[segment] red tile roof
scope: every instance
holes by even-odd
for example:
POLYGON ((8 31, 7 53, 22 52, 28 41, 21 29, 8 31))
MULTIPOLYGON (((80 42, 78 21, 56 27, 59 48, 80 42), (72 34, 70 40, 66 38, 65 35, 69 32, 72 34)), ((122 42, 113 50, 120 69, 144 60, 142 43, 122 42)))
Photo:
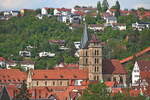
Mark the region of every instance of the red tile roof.
POLYGON ((116 82, 109 81, 105 81, 104 84, 109 87, 113 87, 115 83, 116 82))
POLYGON ((86 14, 85 13, 81 11, 74 11, 74 14, 77 14, 82 16, 86 14))
POLYGON ((124 59, 120 60, 120 63, 125 63, 131 60, 135 57, 138 57, 148 52, 150 52, 150 47, 147 48, 139 52, 132 56, 130 56, 124 59))
POLYGON ((5 58, 1 57, 0 56, 0 61, 5 61, 5 58))
POLYGON ((33 70, 33 77, 31 78, 36 79, 88 79, 88 73, 85 71, 78 69, 55 69, 53 70, 33 70))
POLYGON ((130 92, 130 96, 139 96, 141 91, 140 90, 136 90, 132 89, 133 90, 130 90, 129 94, 130 92))
POLYGON ((24 80, 26 80, 26 73, 24 72, 22 72, 18 69, 0 69, 0 83, 20 83, 24 80))
POLYGON ((58 11, 71 11, 71 9, 63 8, 57 8, 58 11))
POLYGON ((103 60, 102 64, 103 68, 102 71, 103 69, 103 74, 127 74, 127 73, 124 67, 123 66, 119 61, 120 60, 114 59, 110 59, 112 60, 103 60))

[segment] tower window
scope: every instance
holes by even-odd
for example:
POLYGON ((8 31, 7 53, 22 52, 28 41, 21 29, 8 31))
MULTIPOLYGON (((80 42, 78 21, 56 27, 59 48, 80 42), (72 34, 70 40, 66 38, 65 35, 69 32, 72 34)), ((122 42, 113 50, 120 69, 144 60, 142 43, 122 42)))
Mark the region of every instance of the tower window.
POLYGON ((88 52, 86 50, 86 56, 88 56, 88 52))
POLYGON ((37 80, 37 85, 38 87, 38 83, 39 83, 37 80))
POLYGON ((88 59, 86 57, 86 64, 88 64, 88 59))
POLYGON ((55 82, 53 80, 53 86, 55 86, 55 82))
POLYGON ((47 86, 47 81, 45 81, 45 86, 47 86))

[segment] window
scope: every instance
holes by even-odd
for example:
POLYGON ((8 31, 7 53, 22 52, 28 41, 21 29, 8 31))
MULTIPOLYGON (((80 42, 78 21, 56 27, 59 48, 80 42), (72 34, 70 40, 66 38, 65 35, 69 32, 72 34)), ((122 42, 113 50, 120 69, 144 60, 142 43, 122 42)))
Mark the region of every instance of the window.
POLYGON ((98 75, 96 80, 99 80, 99 76, 98 75))
POLYGON ((60 81, 60 85, 62 86, 62 81, 60 81))
POLYGON ((86 64, 88 64, 88 59, 86 57, 86 64))
POLYGON ((55 82, 53 80, 53 86, 55 86, 55 82))
POLYGON ((37 87, 39 83, 38 84, 38 80, 36 83, 37 87))
POLYGON ((98 77, 94 76, 94 80, 96 80, 96 78, 98 77))
POLYGON ((135 75, 135 77, 139 77, 139 75, 135 75))
POLYGON ((47 86, 47 81, 45 81, 45 86, 47 86))
POLYGON ((88 56, 88 52, 86 50, 86 56, 88 56))

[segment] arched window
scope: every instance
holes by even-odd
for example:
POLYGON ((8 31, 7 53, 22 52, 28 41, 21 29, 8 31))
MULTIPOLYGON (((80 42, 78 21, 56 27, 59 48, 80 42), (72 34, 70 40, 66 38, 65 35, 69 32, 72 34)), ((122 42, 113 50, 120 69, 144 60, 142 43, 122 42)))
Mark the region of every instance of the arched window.
POLYGON ((123 78, 124 77, 120 76, 120 83, 123 83, 123 78))
POLYGON ((45 86, 47 86, 47 81, 45 81, 45 86))

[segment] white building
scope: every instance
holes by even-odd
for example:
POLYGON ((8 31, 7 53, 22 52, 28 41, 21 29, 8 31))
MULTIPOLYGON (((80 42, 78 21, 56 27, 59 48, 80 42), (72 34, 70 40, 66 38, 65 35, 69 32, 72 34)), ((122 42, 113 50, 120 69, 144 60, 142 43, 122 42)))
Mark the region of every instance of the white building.
POLYGON ((31 52, 29 51, 19 51, 19 55, 25 57, 31 57, 31 52))
POLYGON ((149 29, 150 29, 150 23, 139 23, 137 22, 132 24, 132 28, 136 29, 140 31, 141 31, 146 28, 149 29))
POLYGON ((132 73, 132 85, 138 85, 137 82, 139 81, 140 77, 140 69, 138 64, 137 61, 136 61, 134 65, 134 67, 132 73))
POLYGON ((0 67, 4 68, 6 65, 6 61, 5 63, 6 60, 4 59, 6 58, 0 57, 0 67))
POLYGON ((80 41, 76 41, 78 42, 74 42, 74 45, 76 49, 80 49, 80 41))
MULTIPOLYGON (((140 86, 138 85, 143 86, 148 85, 148 82, 146 81, 149 81, 150 76, 149 78, 150 72, 150 61, 136 61, 134 65, 134 67, 132 73, 132 85, 135 86, 140 86)), ((150 86, 150 83, 149 84, 150 86)))
POLYGON ((47 8, 42 8, 41 11, 42 16, 43 15, 47 15, 48 13, 47 8))
POLYGON ((104 25, 100 24, 91 24, 87 27, 90 29, 96 31, 104 31, 104 27, 105 29, 104 25))
POLYGON ((39 55, 39 57, 54 57, 55 55, 55 53, 47 52, 40 52, 39 55))
POLYGON ((36 64, 32 61, 30 60, 23 60, 25 61, 20 61, 20 66, 24 68, 26 69, 24 70, 34 69, 34 64, 36 64))
POLYGON ((106 24, 110 24, 117 23, 117 18, 113 16, 110 16, 106 18, 106 24))
POLYGON ((115 29, 117 29, 121 31, 126 30, 126 25, 125 24, 115 23, 113 25, 112 23, 112 28, 115 29))

